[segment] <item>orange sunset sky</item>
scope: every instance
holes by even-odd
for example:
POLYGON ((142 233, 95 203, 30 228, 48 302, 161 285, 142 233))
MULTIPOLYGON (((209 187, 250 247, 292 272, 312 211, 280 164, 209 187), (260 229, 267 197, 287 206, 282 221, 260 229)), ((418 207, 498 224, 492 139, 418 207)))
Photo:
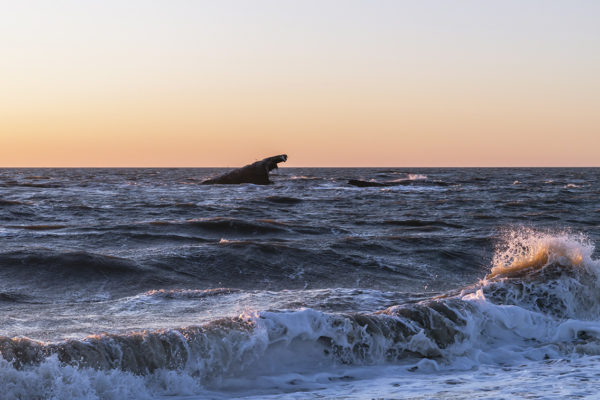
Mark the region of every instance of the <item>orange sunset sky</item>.
POLYGON ((586 1, 377 1, 282 0, 154 1, 4 1, 0 13, 0 167, 36 166, 238 166, 273 154, 288 153, 288 166, 600 166, 600 1, 586 1))

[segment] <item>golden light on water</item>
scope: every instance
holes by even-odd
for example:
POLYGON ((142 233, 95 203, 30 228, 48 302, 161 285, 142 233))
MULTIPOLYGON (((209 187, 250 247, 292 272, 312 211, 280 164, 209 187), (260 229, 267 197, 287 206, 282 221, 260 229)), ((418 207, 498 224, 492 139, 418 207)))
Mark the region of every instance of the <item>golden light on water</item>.
POLYGON ((515 277, 539 270, 550 265, 558 265, 565 268, 578 268, 584 266, 585 252, 589 256, 593 250, 579 238, 566 233, 560 234, 552 234, 526 229, 508 232, 502 249, 497 250, 493 263, 493 267, 486 279, 497 277, 515 277))

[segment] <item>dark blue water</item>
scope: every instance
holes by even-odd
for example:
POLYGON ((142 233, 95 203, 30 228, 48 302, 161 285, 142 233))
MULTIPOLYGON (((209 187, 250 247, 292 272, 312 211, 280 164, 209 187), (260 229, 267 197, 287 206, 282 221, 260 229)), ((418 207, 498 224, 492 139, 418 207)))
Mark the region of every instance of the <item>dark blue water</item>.
MULTIPOLYGON (((578 299, 577 292, 596 293, 595 271, 598 255, 593 245, 600 240, 600 169, 416 169, 394 168, 352 169, 312 169, 284 168, 272 175, 273 185, 199 185, 205 179, 223 171, 216 169, 0 169, 0 336, 0 351, 5 361, 0 367, 0 382, 11 387, 10 398, 137 398, 173 395, 193 398, 272 395, 345 396, 357 389, 360 397, 399 395, 394 382, 382 383, 363 371, 340 376, 341 366, 402 368, 403 373, 418 373, 417 368, 430 360, 457 380, 458 372, 522 362, 535 348, 541 359, 574 362, 572 353, 594 357, 598 298, 578 299), (498 316, 479 307, 482 301, 489 307, 515 307, 527 314, 520 326, 543 326, 545 337, 488 337, 490 351, 470 329, 498 316), (520 349, 509 361, 498 361, 496 356, 476 357, 461 347, 496 354, 507 342, 520 349), (579 321, 587 327, 574 331, 574 339, 555 336, 569 319, 579 321), (387 184, 380 187, 356 187, 347 183, 351 179, 387 184), (584 341, 588 350, 575 349, 576 340, 584 341), (56 379, 43 378, 44 365, 56 379), (379 389, 372 393, 359 391, 370 385, 379 389), (482 288, 485 299, 475 295, 482 288)), ((411 395, 420 396, 428 393, 411 389, 411 395)))

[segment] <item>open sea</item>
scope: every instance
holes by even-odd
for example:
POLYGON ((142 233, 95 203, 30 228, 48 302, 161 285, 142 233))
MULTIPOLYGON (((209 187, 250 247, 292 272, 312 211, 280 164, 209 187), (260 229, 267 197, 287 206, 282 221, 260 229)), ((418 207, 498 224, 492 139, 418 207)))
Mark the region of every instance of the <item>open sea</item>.
POLYGON ((226 171, 222 169, 0 169, 0 399, 373 399, 509 399, 600 398, 600 255, 594 246, 600 242, 600 169, 539 168, 535 169, 283 168, 271 174, 274 185, 200 185, 200 181, 226 171), (349 179, 393 183, 385 187, 355 187, 348 184, 349 179))

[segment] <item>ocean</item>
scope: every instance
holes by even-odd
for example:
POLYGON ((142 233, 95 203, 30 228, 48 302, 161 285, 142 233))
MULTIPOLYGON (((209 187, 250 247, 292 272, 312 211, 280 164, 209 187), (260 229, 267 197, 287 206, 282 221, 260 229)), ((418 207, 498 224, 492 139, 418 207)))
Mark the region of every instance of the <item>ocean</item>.
POLYGON ((199 185, 205 179, 220 174, 224 169, 140 169, 0 169, 0 399, 425 399, 598 398, 600 389, 600 260, 595 245, 600 239, 600 168, 509 168, 282 168, 271 174, 273 185, 199 185), (348 180, 390 183, 379 187, 355 187, 348 180))

